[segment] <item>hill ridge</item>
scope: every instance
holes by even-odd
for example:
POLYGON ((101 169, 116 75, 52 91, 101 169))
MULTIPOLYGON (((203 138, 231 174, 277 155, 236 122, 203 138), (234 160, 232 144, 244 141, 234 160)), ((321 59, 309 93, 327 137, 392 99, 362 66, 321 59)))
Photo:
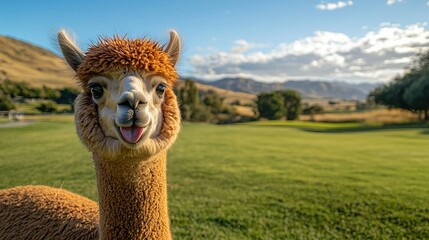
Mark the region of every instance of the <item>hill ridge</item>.
POLYGON ((12 37, 6 36, 0 36, 0 81, 7 79, 19 82, 26 82, 32 86, 38 86, 45 85, 49 87, 56 87, 75 86, 73 79, 74 74, 65 63, 62 58, 58 56, 54 53, 46 49, 12 37))
POLYGON ((293 89, 298 91, 302 94, 304 98, 327 98, 353 100, 358 100, 365 99, 370 91, 377 86, 377 84, 367 83, 359 83, 355 84, 337 80, 335 81, 305 80, 290 80, 282 82, 275 82, 267 83, 261 82, 248 78, 224 78, 213 81, 209 81, 193 78, 191 78, 200 83, 213 86, 224 89, 240 92, 255 94, 262 92, 268 92, 285 89, 293 89))

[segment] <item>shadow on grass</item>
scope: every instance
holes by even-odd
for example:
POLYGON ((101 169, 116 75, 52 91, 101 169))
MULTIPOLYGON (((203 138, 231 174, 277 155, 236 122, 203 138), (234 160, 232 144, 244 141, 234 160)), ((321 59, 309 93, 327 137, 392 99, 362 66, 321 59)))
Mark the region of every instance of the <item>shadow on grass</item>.
POLYGON ((429 129, 425 129, 427 130, 424 130, 420 133, 424 135, 429 135, 429 129))
POLYGON ((395 124, 391 124, 373 125, 356 122, 351 123, 349 122, 341 123, 311 122, 304 122, 304 124, 276 124, 270 125, 266 124, 256 125, 251 126, 264 127, 293 128, 308 132, 323 133, 350 133, 359 132, 382 131, 388 130, 409 129, 418 129, 422 130, 421 134, 429 135, 429 123, 411 123, 395 124))
POLYGON ((207 219, 210 221, 222 227, 227 228, 233 230, 247 230, 247 225, 239 221, 238 219, 231 218, 215 217, 217 218, 213 218, 207 219))
POLYGON ((398 124, 376 125, 378 126, 370 125, 365 125, 354 127, 343 127, 325 129, 319 128, 314 128, 308 127, 298 128, 301 130, 309 132, 326 133, 346 133, 361 132, 382 131, 387 130, 410 129, 420 129, 422 130, 421 134, 429 135, 429 124, 423 123, 410 123, 408 124, 398 124))

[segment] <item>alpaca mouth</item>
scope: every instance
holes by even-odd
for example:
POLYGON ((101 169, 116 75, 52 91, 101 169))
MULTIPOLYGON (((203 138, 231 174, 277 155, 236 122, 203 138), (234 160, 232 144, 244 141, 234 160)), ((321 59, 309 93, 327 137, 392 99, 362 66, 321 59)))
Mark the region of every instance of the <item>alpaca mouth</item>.
POLYGON ((124 140, 129 143, 134 144, 138 142, 142 136, 144 131, 144 127, 139 127, 134 125, 130 127, 119 127, 120 132, 124 140))
POLYGON ((117 136, 122 143, 126 146, 130 148, 134 148, 138 147, 139 143, 143 141, 143 140, 147 134, 150 127, 150 123, 143 126, 132 124, 134 125, 128 126, 119 126, 118 124, 114 123, 115 129, 117 136))

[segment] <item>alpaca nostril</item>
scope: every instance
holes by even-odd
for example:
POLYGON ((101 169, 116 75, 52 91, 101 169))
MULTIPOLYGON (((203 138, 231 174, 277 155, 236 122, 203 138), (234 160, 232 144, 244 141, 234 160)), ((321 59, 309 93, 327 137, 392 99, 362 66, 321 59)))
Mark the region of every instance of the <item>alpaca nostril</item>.
POLYGON ((145 105, 148 103, 145 101, 139 101, 135 103, 131 101, 125 101, 118 103, 118 106, 126 107, 135 109, 136 108, 140 106, 141 105, 145 105))
POLYGON ((127 91, 129 92, 124 92, 120 97, 118 102, 118 106, 127 107, 134 109, 138 108, 141 105, 145 105, 149 102, 146 101, 146 99, 142 93, 134 91, 127 91))
POLYGON ((118 106, 127 107, 132 108, 132 107, 129 103, 128 101, 123 101, 125 102, 118 103, 118 106))

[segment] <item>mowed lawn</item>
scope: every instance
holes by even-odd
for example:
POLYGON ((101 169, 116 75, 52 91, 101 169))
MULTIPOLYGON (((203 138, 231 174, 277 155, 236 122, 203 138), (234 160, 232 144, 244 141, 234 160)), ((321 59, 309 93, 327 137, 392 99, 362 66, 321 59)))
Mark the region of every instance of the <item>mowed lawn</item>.
MULTIPOLYGON (((174 239, 425 239, 429 239, 429 129, 425 126, 413 126, 406 128, 362 128, 356 125, 328 125, 305 123, 238 125, 214 125, 185 123, 177 142, 169 154, 168 167, 169 206, 174 239)), ((0 128, 0 188, 29 184, 41 184, 64 188, 96 200, 95 176, 89 154, 77 139, 71 119, 61 117, 60 121, 42 122, 19 128, 0 128)))

